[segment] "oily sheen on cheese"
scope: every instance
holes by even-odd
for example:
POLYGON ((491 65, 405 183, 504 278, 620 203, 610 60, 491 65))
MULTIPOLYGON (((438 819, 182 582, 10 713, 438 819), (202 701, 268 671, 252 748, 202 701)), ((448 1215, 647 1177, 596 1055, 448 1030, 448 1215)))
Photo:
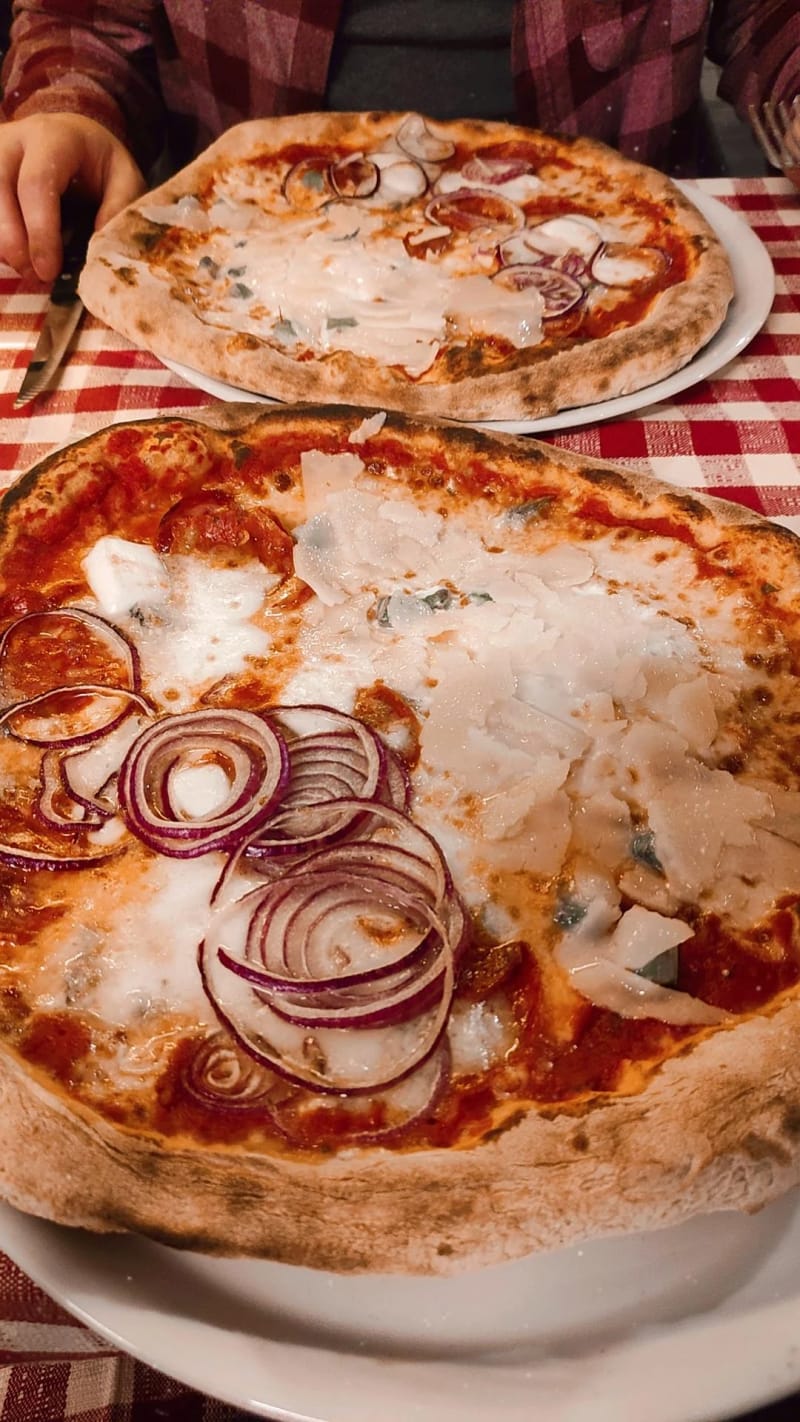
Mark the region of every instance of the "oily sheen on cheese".
MULTIPOLYGON (((771 831, 778 801, 764 765, 764 785, 744 783, 713 763, 712 755, 741 691, 759 677, 744 661, 738 632, 742 597, 734 585, 726 596, 695 577, 692 551, 682 543, 654 536, 632 548, 609 534, 530 548, 528 531, 538 518, 535 503, 501 511, 489 523, 445 516, 409 497, 399 479, 372 476, 355 446, 334 457, 311 449, 302 455, 303 515, 293 528, 295 573, 310 588, 291 655, 282 653, 282 625, 268 609, 276 577, 255 560, 231 566, 106 536, 96 541, 82 560, 89 590, 80 607, 112 619, 138 650, 145 692, 162 713, 184 710, 255 665, 272 666, 283 704, 322 704, 352 713, 361 687, 383 683, 413 705, 421 723, 420 758, 414 777, 414 814, 441 847, 463 900, 496 940, 537 938, 541 901, 521 893, 524 883, 558 887, 551 908, 561 925, 553 956, 545 959, 545 990, 556 998, 568 989, 625 1015, 702 1025, 721 1021, 725 1014, 635 974, 692 935, 677 911, 686 900, 743 928, 767 913, 778 891, 800 893, 800 848, 771 831), (639 863, 626 869, 637 832, 637 805, 648 822, 639 863)), ((97 1056, 98 1079, 146 1082, 163 1065, 178 1031, 215 1025, 195 962, 219 871, 219 855, 183 861, 152 857, 135 844, 102 880, 86 876, 62 917, 37 935, 34 1004, 39 1010, 83 1010, 124 1031, 110 1054, 97 1056)), ((447 1028, 455 1074, 499 1063, 513 1043, 514 1026, 501 999, 455 1006, 447 1028)), ((185 775, 176 792, 187 813, 202 813, 223 792, 213 769, 185 775)), ((17 746, 0 740, 0 772, 13 775, 17 746)), ((242 862, 235 880, 244 892, 259 880, 242 862)), ((97 835, 114 838, 113 821, 97 835)))
MULTIPOLYGON (((500 288, 481 267, 480 255, 464 244, 445 260, 436 264, 410 256, 402 239, 415 231, 414 222, 395 221, 387 232, 386 214, 367 212, 357 214, 342 202, 288 228, 279 218, 273 227, 265 226, 261 210, 229 203, 209 215, 232 222, 232 230, 214 229, 193 250, 193 279, 202 287, 206 322, 318 351, 347 350, 389 365, 400 365, 413 377, 428 369, 448 335, 484 333, 503 337, 519 350, 538 343, 542 334, 542 304, 536 292, 500 288)), ((143 217, 180 228, 187 214, 195 222, 196 206, 177 203, 173 207, 143 208, 143 217)))
POLYGON ((185 1247, 335 1269, 442 1273, 615 1232, 656 1227, 717 1208, 756 1209, 797 1182, 800 986, 800 796, 796 539, 744 510, 536 443, 359 408, 214 409, 192 419, 170 416, 112 426, 51 457, 0 501, 0 1194, 21 1208, 91 1230, 131 1230, 185 1247))

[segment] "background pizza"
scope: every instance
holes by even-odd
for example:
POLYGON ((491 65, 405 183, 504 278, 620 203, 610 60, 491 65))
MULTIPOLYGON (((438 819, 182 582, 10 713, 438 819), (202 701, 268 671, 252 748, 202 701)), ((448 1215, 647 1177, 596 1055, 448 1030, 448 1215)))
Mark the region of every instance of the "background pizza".
POLYGON ((465 418, 535 417, 640 389, 682 367, 722 324, 733 290, 723 246, 702 216, 668 179, 589 139, 565 140, 508 125, 473 122, 430 123, 416 114, 320 114, 250 122, 233 128, 181 173, 134 204, 92 239, 81 291, 89 310, 145 348, 245 389, 288 400, 334 399, 465 418))
POLYGON ((594 1235, 667 1223, 710 1208, 758 1206, 798 1179, 798 992, 797 547, 794 538, 746 513, 538 445, 359 412, 303 410, 259 415, 234 410, 199 422, 167 417, 110 428, 50 458, 5 496, 0 531, 0 1186, 23 1209, 97 1230, 134 1229, 172 1243, 338 1269, 447 1272, 594 1235))

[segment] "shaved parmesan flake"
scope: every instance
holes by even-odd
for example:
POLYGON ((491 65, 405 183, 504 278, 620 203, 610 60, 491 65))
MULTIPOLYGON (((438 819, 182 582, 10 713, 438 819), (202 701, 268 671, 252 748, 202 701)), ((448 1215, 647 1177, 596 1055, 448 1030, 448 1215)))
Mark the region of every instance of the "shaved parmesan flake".
POLYGON ((342 488, 350 488, 364 468, 363 460, 355 453, 344 452, 334 455, 326 454, 318 450, 308 450, 301 453, 301 467, 306 515, 310 518, 322 510, 333 493, 342 488))
POLYGON ((155 607, 164 601, 169 589, 169 580, 165 565, 151 546, 132 542, 112 535, 99 538, 84 559, 82 564, 89 586, 103 613, 113 617, 137 607, 155 607))
POLYGON ((365 418, 348 437, 348 443, 357 445, 365 442, 378 433, 381 429, 386 419, 386 411, 380 411, 365 418))

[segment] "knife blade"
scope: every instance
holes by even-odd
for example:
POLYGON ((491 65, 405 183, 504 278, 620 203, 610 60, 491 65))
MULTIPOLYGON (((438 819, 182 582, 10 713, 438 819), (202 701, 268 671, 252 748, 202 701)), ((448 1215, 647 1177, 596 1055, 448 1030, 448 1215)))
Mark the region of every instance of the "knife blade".
POLYGON ((65 237, 62 270, 52 286, 41 329, 18 394, 14 401, 14 409, 19 408, 35 398, 46 389, 61 363, 84 311, 83 303, 77 293, 78 281, 85 261, 87 244, 92 230, 93 218, 86 216, 77 221, 65 237))

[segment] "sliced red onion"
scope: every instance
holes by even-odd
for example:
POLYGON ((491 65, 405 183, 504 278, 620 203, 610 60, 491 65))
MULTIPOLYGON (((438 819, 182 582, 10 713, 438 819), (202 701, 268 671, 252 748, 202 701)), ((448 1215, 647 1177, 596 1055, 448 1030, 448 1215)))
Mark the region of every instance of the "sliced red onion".
POLYGON ((305 857, 282 877, 250 891, 217 912, 199 952, 205 985, 217 1013, 242 1044, 265 1064, 294 1081, 323 1091, 368 1092, 408 1074, 430 1054, 444 1029, 453 990, 454 965, 466 939, 466 915, 452 887, 447 867, 436 841, 400 812, 377 804, 366 809, 387 839, 340 844, 305 857), (348 1044, 346 1033, 354 1033, 365 1052, 348 1044))
POLYGON ((13 642, 15 635, 23 628, 39 622, 50 625, 57 619, 79 623, 99 638, 111 654, 121 662, 125 669, 125 679, 129 688, 137 692, 141 685, 140 664, 138 652, 133 643, 113 624, 98 615, 79 607, 63 607, 29 613, 13 622, 0 636, 0 683, 5 682, 7 675, 6 663, 13 652, 13 642))
POLYGON ((370 832, 370 836, 345 841, 304 854, 301 860, 293 862, 292 872, 311 872, 362 873, 382 882, 422 896, 428 904, 437 909, 452 894, 452 884, 446 863, 435 840, 405 814, 383 807, 369 806, 363 827, 370 832))
POLYGON ((12 738, 34 746, 66 749, 71 746, 88 745, 108 735, 117 729, 128 715, 137 709, 150 714, 154 708, 142 695, 131 690, 99 684, 80 684, 53 689, 7 707, 0 714, 0 726, 4 725, 12 738), (103 717, 96 725, 74 727, 74 722, 82 713, 90 713, 103 717), (14 724, 29 717, 35 725, 28 731, 14 724), (72 729, 64 725, 65 721, 72 723, 72 729))
POLYGON ((526 232, 515 233, 498 247, 498 254, 503 265, 510 266, 531 264, 561 272, 579 281, 584 288, 588 287, 592 281, 591 272, 584 258, 578 252, 567 252, 559 256, 540 252, 530 243, 526 232))
POLYGON ((380 788, 380 798, 386 804, 402 811, 407 810, 410 803, 412 790, 410 773, 406 764, 397 752, 384 742, 384 753, 385 757, 383 782, 380 788))
POLYGON ((563 315, 584 298, 584 290, 579 281, 549 266, 530 263, 503 267, 491 278, 498 284, 511 290, 521 291, 533 288, 540 294, 544 304, 542 313, 545 319, 563 315))
POLYGON ((304 865, 302 871, 257 891, 245 941, 246 957, 266 977, 265 986, 294 993, 302 986, 326 992, 360 985, 392 977, 420 956, 418 949, 434 935, 441 941, 448 941, 448 928, 418 893, 363 875, 327 872, 304 865), (383 924, 383 935, 391 934, 391 943, 371 940, 364 924, 383 924))
POLYGON ((176 857, 194 857, 216 850, 230 850, 255 833, 270 817, 287 784, 289 771, 288 753, 283 738, 266 719, 248 711, 219 709, 191 711, 161 720, 141 733, 128 752, 120 770, 118 789, 119 804, 130 830, 157 852, 176 857), (173 805, 176 775, 183 771, 208 762, 220 766, 228 781, 228 789, 221 802, 205 812, 192 813, 173 805))
POLYGON ((322 206, 335 195, 328 174, 327 168, 320 166, 320 159, 310 157, 301 160, 290 168, 284 178, 282 186, 283 196, 293 209, 300 212, 313 212, 322 206))
POLYGON ((334 163, 330 169, 330 182, 338 197, 354 199, 368 197, 377 190, 379 179, 379 172, 375 163, 361 153, 355 153, 334 163))
POLYGON ((116 788, 118 773, 126 752, 148 723, 140 716, 132 714, 109 734, 88 746, 60 755, 60 772, 62 781, 69 796, 91 814, 109 815, 117 811, 117 797, 116 788))
POLYGON ((218 955, 216 938, 212 932, 200 947, 200 968, 204 987, 220 1021, 255 1059, 288 1080, 324 1092, 370 1094, 405 1078, 432 1055, 445 1029, 453 992, 453 965, 446 959, 437 1002, 415 1017, 385 1026, 350 1028, 306 1028, 285 1020, 245 981, 226 967, 218 955))
POLYGON ((422 162, 440 163, 455 153, 455 145, 450 139, 438 136, 431 132, 422 116, 416 113, 410 113, 403 120, 396 132, 396 142, 409 156, 422 162))
POLYGON ((517 204, 501 194, 480 189, 466 188, 432 198, 425 208, 425 218, 431 223, 448 227, 452 230, 470 232, 483 228, 507 232, 523 229, 525 222, 524 212, 517 204))
POLYGON ((51 749, 45 752, 40 766, 41 790, 37 804, 37 811, 43 822, 51 828, 69 832, 78 832, 91 828, 99 828, 111 814, 111 810, 88 807, 84 800, 72 796, 63 772, 63 759, 60 753, 51 749))
POLYGON ((565 214, 559 217, 549 218, 528 229, 529 242, 543 253, 558 257, 574 251, 589 263, 603 241, 601 230, 593 219, 575 214, 565 214))
POLYGON ((252 1109, 269 1106, 275 1087, 275 1076, 260 1066, 249 1054, 245 1054, 226 1032, 216 1031, 201 1040, 182 1076, 182 1082, 189 1094, 202 1104, 216 1108, 252 1109))
POLYGON ((552 258, 549 263, 553 268, 578 281, 585 288, 591 284, 591 271, 584 258, 576 252, 568 252, 558 257, 552 258))
POLYGON ((256 859, 308 849, 348 831, 361 819, 370 800, 394 802, 395 796, 408 793, 397 768, 377 733, 363 721, 333 708, 312 705, 272 707, 269 711, 287 741, 289 757, 289 780, 279 805, 269 823, 248 847, 248 854, 256 859))
POLYGON ((477 154, 461 168, 463 178, 470 183, 484 183, 489 186, 500 185, 523 176, 531 175, 534 171, 530 164, 521 159, 486 156, 477 154))

